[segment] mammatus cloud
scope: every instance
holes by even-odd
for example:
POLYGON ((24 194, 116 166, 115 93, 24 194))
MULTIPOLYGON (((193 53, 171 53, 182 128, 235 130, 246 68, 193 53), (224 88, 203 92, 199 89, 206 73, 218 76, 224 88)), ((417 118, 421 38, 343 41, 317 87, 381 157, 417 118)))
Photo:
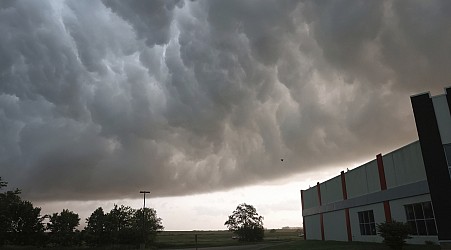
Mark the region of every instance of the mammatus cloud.
POLYGON ((21 187, 28 198, 36 200, 82 200, 124 198, 140 189, 151 189, 156 196, 180 195, 225 189, 302 172, 315 171, 325 166, 340 165, 358 159, 365 160, 382 151, 387 151, 416 139, 409 95, 425 91, 441 92, 451 78, 447 65, 451 65, 451 4, 447 1, 388 1, 382 2, 346 1, 74 1, 2 1, 0 7, 0 173, 13 187, 21 187))

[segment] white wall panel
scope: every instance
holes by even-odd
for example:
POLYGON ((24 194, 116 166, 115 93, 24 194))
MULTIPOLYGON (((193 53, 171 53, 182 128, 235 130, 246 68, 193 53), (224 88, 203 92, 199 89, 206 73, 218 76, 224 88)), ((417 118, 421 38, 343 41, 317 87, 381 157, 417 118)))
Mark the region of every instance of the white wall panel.
POLYGON ((347 189, 348 199, 351 198, 363 195, 367 193, 367 180, 366 173, 365 169, 361 167, 357 167, 357 168, 351 170, 347 172, 346 173, 346 185, 347 189))
POLYGON ((391 188, 398 186, 398 182, 396 174, 395 166, 393 158, 393 152, 382 156, 383 161, 384 169, 386 180, 387 187, 388 189, 391 188))
POLYGON ((303 209, 319 206, 319 202, 318 197, 317 190, 316 186, 314 187, 304 191, 304 204, 303 209))
POLYGON ((345 215, 345 211, 343 210, 339 210, 333 212, 325 213, 323 214, 324 232, 325 236, 325 240, 347 241, 347 232, 345 215))
POLYGON ((321 192, 322 204, 326 204, 334 202, 343 200, 343 196, 341 180, 341 176, 337 176, 337 177, 331 179, 321 184, 320 183, 321 192))
POLYGON ((321 237, 320 218, 320 217, 317 213, 317 215, 308 216, 304 217, 306 230, 305 229, 306 235, 306 239, 310 240, 314 239, 319 240, 323 239, 321 237))
POLYGON ((387 184, 387 188, 391 188, 397 186, 403 185, 420 181, 426 179, 425 169, 420 146, 419 141, 417 141, 401 148, 388 154, 383 156, 383 160, 386 179, 387 184))
POLYGON ((379 174, 378 172, 377 161, 375 160, 364 165, 365 167, 367 178, 367 192, 370 193, 377 192, 381 190, 380 183, 379 174))
POLYGON ((356 197, 370 193, 380 191, 379 177, 378 172, 376 159, 372 161, 367 163, 361 166, 346 172, 346 183, 348 196, 348 200, 350 198, 356 197))

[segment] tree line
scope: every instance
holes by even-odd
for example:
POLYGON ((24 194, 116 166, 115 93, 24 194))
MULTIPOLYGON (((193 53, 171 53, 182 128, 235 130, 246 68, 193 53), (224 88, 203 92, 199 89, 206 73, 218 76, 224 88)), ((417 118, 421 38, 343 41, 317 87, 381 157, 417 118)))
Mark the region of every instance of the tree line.
MULTIPOLYGON (((76 228, 81 224, 79 215, 68 209, 64 209, 60 212, 47 215, 41 215, 41 207, 35 207, 32 203, 21 198, 19 189, 2 191, 8 184, 0 178, 0 247, 6 245, 33 246, 52 246, 56 247, 83 246, 101 247, 110 245, 119 246, 136 246, 143 243, 149 245, 155 241, 156 233, 164 229, 161 218, 157 217, 156 210, 152 208, 136 209, 122 205, 115 205, 109 212, 105 212, 102 207, 97 208, 86 220, 86 225, 81 231, 76 228)), ((253 206, 244 203, 239 205, 233 213, 224 224, 231 231, 236 235, 237 239, 244 241, 262 241, 264 236, 263 217, 259 215, 253 206)))
POLYGON ((20 197, 21 192, 19 189, 4 191, 3 190, 8 184, 0 178, 0 222, 0 247, 4 245, 64 246, 79 246, 83 245, 92 246, 121 245, 137 245, 144 243, 147 245, 153 243, 157 232, 164 229, 161 218, 157 217, 156 209, 150 208, 134 209, 128 206, 120 205, 122 206, 115 205, 109 212, 105 212, 102 207, 97 208, 86 220, 86 226, 81 231, 76 228, 80 225, 80 219, 79 215, 67 209, 63 209, 60 213, 55 213, 48 215, 41 215, 41 207, 36 207, 29 201, 24 200, 20 197))

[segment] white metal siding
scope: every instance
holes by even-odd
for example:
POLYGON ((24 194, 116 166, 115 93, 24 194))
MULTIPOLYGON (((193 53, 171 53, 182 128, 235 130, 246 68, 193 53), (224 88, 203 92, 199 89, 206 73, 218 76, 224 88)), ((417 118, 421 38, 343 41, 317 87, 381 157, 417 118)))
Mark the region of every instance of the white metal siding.
POLYGON ((320 221, 320 217, 317 213, 317 215, 308 216, 304 217, 306 230, 306 239, 313 240, 311 239, 321 240, 321 234, 320 221))
POLYGON ((319 206, 319 202, 318 198, 317 189, 318 188, 314 187, 304 191, 304 204, 303 209, 319 206))
POLYGON ((383 160, 386 179, 387 184, 387 188, 390 188, 420 181, 426 180, 426 174, 419 141, 417 141, 388 154, 383 156, 383 160))
POLYGON ((343 200, 343 196, 341 180, 341 176, 338 176, 325 182, 321 184, 320 183, 321 192, 322 204, 326 204, 334 202, 343 200))
POLYGON ((348 198, 356 197, 370 193, 380 191, 380 187, 379 178, 376 159, 372 161, 367 163, 346 173, 346 183, 348 198))
POLYGON ((325 240, 347 241, 347 231, 346 226, 345 211, 343 210, 339 210, 333 212, 325 213, 323 214, 324 232, 325 236, 325 240))

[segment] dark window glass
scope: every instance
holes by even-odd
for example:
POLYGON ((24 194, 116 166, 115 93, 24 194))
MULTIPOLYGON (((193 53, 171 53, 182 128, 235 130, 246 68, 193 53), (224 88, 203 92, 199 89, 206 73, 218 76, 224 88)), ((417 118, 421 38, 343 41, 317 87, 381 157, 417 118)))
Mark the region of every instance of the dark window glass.
POLYGON ((418 220, 416 221, 418 233, 420 235, 427 235, 426 226, 425 221, 423 220, 418 220))
POLYGON ((437 233, 434 215, 432 204, 431 202, 424 202, 422 203, 417 203, 413 204, 405 205, 405 209, 407 222, 411 228, 411 235, 437 235, 437 233))
POLYGON ((358 214, 360 230, 361 235, 376 235, 376 228, 374 218, 374 214, 372 210, 370 210, 366 211, 358 212, 358 214))
POLYGON ((365 235, 371 235, 371 229, 370 224, 364 224, 365 228, 365 235))
POLYGON ((410 227, 410 234, 415 235, 417 235, 417 230, 415 221, 409 221, 407 222, 410 227))
POLYGON ((414 220, 415 216, 414 218, 413 206, 411 205, 406 205, 405 207, 407 220, 414 220))
POLYGON ((360 224, 360 233, 361 235, 365 235, 365 228, 364 224, 360 224))
POLYGON ((424 217, 422 209, 422 204, 420 203, 418 203, 413 205, 414 207, 415 218, 418 219, 424 219, 424 217))
POLYGON ((428 233, 428 235, 437 235, 436 225, 435 224, 435 220, 433 219, 430 219, 426 220, 426 225, 428 233))

